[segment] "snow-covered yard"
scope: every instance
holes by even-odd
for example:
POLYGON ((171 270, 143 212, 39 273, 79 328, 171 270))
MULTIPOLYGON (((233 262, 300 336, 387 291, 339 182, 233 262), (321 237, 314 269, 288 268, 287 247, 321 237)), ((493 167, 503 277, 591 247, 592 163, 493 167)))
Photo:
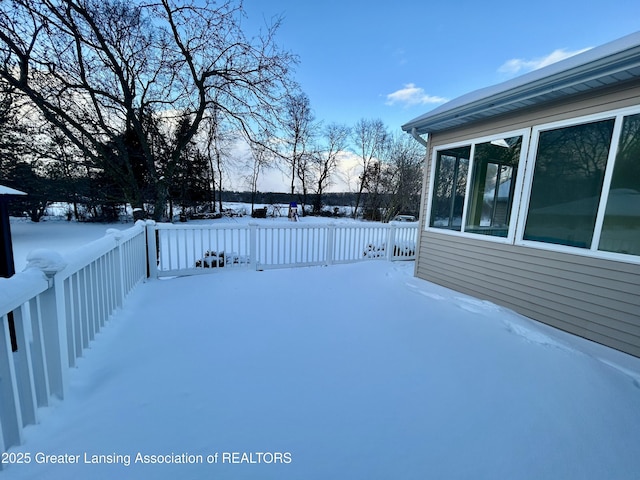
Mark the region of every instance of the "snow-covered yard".
POLYGON ((70 397, 42 411, 41 424, 25 429, 25 444, 10 451, 29 453, 29 465, 10 465, 0 476, 13 479, 176 479, 470 479, 634 479, 640 470, 640 360, 540 325, 507 310, 414 278, 412 262, 394 263, 375 261, 360 264, 263 271, 238 269, 206 275, 151 281, 141 284, 98 337, 71 375, 70 397), (79 461, 61 465, 52 460, 79 461))

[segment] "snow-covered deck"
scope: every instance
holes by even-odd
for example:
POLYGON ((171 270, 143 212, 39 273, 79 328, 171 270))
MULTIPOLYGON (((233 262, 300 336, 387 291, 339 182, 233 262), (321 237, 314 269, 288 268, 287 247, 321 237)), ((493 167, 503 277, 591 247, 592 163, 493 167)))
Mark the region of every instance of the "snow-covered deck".
POLYGON ((150 281, 137 287, 71 373, 68 398, 44 410, 40 425, 26 427, 24 445, 10 449, 10 453, 29 453, 30 465, 10 465, 0 476, 15 479, 119 478, 190 479, 447 479, 634 478, 640 469, 640 360, 549 329, 501 308, 413 278, 412 263, 369 262, 356 264, 256 272, 239 268, 226 274, 150 281), (165 460, 172 464, 136 463, 137 453, 165 460), (51 460, 80 461, 61 465, 51 460))

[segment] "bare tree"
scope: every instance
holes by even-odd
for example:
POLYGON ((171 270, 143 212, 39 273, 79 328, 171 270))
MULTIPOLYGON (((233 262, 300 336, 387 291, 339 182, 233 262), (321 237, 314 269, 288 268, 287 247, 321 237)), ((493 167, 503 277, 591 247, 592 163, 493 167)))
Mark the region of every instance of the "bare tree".
POLYGON ((356 197, 356 202, 353 216, 356 217, 361 203, 363 191, 366 189, 367 185, 371 183, 368 177, 371 173, 376 171, 373 165, 382 154, 389 137, 388 131, 382 120, 378 119, 373 120, 361 119, 351 131, 352 140, 354 147, 354 152, 359 156, 361 170, 356 197))
POLYGON ((218 210, 222 212, 222 200, 223 182, 232 159, 231 155, 233 144, 237 139, 234 133, 226 122, 224 117, 218 109, 214 108, 207 117, 204 122, 205 127, 203 132, 204 136, 205 150, 209 163, 211 178, 212 199, 215 204, 217 194, 218 210))
POLYGON ((0 81, 0 179, 17 160, 25 150, 25 128, 19 121, 19 110, 15 104, 14 97, 10 89, 0 81))
POLYGON ((258 184, 259 178, 263 171, 271 165, 273 161, 273 154, 271 149, 266 147, 268 135, 264 134, 264 139, 261 141, 255 141, 249 142, 251 152, 251 156, 247 162, 247 173, 245 177, 251 192, 251 214, 253 217, 254 211, 256 195, 258 191, 258 184))
POLYGON ((312 160, 313 176, 315 180, 315 196, 313 204, 313 213, 319 213, 322 208, 322 197, 326 189, 331 185, 332 177, 337 169, 339 156, 345 151, 350 130, 347 126, 333 123, 324 128, 322 139, 324 144, 317 148, 312 160))
POLYGON ((388 195, 383 221, 388 221, 398 214, 409 213, 417 216, 419 212, 419 206, 423 175, 423 165, 425 154, 424 148, 410 137, 405 134, 392 136, 386 156, 386 167, 384 179, 385 189, 388 195))
POLYGON ((389 135, 384 147, 380 151, 378 157, 371 161, 364 179, 363 193, 367 193, 362 202, 365 218, 371 220, 380 220, 387 222, 399 213, 418 214, 422 180, 422 166, 425 152, 423 148, 409 136, 401 134, 389 135))
POLYGON ((91 165, 101 169, 112 179, 132 206, 142 208, 146 201, 152 201, 155 218, 162 217, 176 163, 197 132, 208 109, 215 107, 230 121, 249 133, 253 124, 270 121, 289 87, 289 68, 297 59, 275 46, 274 36, 278 23, 268 27, 264 35, 249 40, 241 29, 242 6, 232 2, 158 0, 144 3, 110 0, 7 0, 0 3, 0 79, 25 97, 82 152, 91 165), (176 141, 157 142, 153 135, 177 129, 180 124, 179 135, 168 135, 176 141))
POLYGON ((310 107, 309 99, 306 94, 302 93, 290 95, 287 99, 283 118, 282 122, 284 131, 286 150, 282 156, 283 159, 290 172, 290 192, 292 196, 295 192, 295 187, 296 177, 301 183, 302 190, 304 196, 306 193, 308 168, 309 150, 314 133, 314 117, 310 107))

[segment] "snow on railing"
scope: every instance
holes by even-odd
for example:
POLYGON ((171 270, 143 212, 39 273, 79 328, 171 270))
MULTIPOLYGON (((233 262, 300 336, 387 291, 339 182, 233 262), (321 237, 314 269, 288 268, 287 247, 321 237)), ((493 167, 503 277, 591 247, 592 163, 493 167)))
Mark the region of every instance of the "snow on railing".
POLYGON ((68 372, 117 307, 121 307, 127 294, 147 276, 145 226, 143 221, 126 231, 108 230, 106 236, 76 251, 71 261, 66 260, 56 253, 46 250, 37 250, 30 253, 26 270, 7 279, 0 278, 0 413, 0 453, 23 442, 23 426, 38 423, 38 408, 48 406, 52 396, 63 399, 68 387, 68 372), (16 335, 11 335, 10 320, 16 335))
POLYGON ((149 260, 152 277, 187 275, 212 272, 222 267, 251 266, 258 270, 267 269, 355 262, 369 259, 410 260, 415 258, 417 238, 417 225, 385 224, 295 224, 203 225, 163 224, 149 225, 149 260))

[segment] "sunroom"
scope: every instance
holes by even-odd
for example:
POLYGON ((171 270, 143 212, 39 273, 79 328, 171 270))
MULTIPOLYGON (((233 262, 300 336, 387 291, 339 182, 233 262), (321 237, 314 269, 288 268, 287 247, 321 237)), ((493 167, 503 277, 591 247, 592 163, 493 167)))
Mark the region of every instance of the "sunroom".
POLYGON ((497 86, 477 91, 455 100, 406 124, 403 129, 427 145, 427 165, 423 190, 422 224, 416 268, 417 276, 502 304, 543 322, 635 355, 640 355, 640 32, 497 86))
POLYGON ((432 195, 428 196, 429 228, 469 234, 485 235, 513 243, 516 232, 519 243, 537 242, 587 249, 596 254, 640 255, 640 126, 640 107, 540 126, 532 128, 533 141, 530 147, 530 130, 523 130, 503 133, 496 137, 473 139, 468 143, 440 146, 434 152, 432 195), (518 206, 523 212, 518 223, 518 206))

